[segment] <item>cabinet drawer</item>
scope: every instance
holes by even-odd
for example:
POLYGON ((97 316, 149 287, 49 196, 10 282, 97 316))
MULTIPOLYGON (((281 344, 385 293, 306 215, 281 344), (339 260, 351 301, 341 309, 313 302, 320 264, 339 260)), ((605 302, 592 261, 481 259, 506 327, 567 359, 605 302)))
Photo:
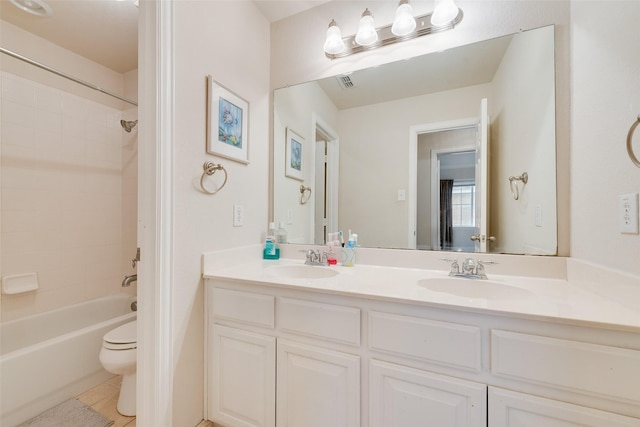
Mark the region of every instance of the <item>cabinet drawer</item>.
POLYGON ((279 298, 278 303, 278 317, 279 327, 284 330, 309 336, 360 346, 360 309, 355 308, 288 298, 279 298))
POLYGON ((238 321, 246 323, 270 328, 274 328, 275 297, 271 296, 225 289, 213 288, 212 291, 211 304, 213 316, 220 318, 238 321))
POLYGON ((371 312, 369 318, 369 345, 371 349, 396 354, 469 371, 481 372, 481 329, 478 327, 385 313, 371 312))
POLYGON ((491 334, 492 349, 491 370, 494 375, 558 389, 626 401, 636 404, 640 403, 640 351, 582 342, 497 330, 493 330, 491 334))

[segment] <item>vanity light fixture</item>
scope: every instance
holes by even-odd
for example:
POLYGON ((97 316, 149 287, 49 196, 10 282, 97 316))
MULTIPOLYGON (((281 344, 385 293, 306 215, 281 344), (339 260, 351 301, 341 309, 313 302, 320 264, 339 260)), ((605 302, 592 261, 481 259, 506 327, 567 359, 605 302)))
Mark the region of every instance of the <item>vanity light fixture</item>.
POLYGON ((400 37, 405 36, 409 34, 415 30, 416 26, 416 21, 413 15, 413 11, 411 6, 408 0, 401 0, 399 5, 395 13, 395 17, 394 21, 392 25, 391 32, 396 36, 400 37))
POLYGON ((433 12, 413 18, 412 8, 408 0, 400 0, 393 24, 375 29, 373 17, 368 8, 362 14, 356 35, 342 38, 340 30, 335 20, 331 20, 324 45, 324 50, 327 57, 333 59, 344 57, 367 50, 369 50, 433 33, 452 29, 463 19, 463 12, 455 5, 454 0, 435 0, 435 7, 433 12))
POLYGON ((378 41, 378 35, 374 24, 374 20, 372 15, 368 8, 366 8, 361 17, 358 28, 355 38, 356 43, 362 46, 369 46, 378 41))
POLYGON ((431 17, 431 21, 432 25, 439 27, 440 26, 446 25, 452 21, 458 14, 459 10, 457 6, 455 5, 454 0, 436 0, 436 4, 433 13, 431 17))
POLYGON ((337 26, 336 21, 332 19, 330 23, 327 31, 326 40, 324 46, 324 51, 329 54, 337 54, 341 52, 345 49, 345 45, 342 37, 340 28, 337 26))

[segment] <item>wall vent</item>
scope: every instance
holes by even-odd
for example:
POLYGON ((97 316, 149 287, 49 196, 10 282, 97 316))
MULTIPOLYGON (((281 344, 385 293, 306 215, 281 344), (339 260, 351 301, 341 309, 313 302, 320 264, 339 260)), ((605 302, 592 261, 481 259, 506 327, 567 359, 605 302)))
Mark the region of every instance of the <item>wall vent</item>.
POLYGON ((353 80, 352 75, 340 75, 335 77, 337 78, 337 79, 341 88, 344 89, 351 89, 357 87, 356 82, 353 80))

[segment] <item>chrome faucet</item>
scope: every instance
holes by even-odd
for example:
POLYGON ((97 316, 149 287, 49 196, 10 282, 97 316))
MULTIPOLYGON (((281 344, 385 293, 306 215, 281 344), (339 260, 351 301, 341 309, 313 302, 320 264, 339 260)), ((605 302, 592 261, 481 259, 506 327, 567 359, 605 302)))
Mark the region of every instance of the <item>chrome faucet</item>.
POLYGON ((123 280, 121 285, 122 287, 126 287, 130 286, 133 281, 137 282, 137 274, 132 274, 134 275, 126 276, 125 276, 123 280))
POLYGON ((475 260, 469 257, 463 261, 462 266, 460 266, 457 259, 443 259, 444 261, 451 262, 451 266, 449 276, 454 277, 458 277, 474 279, 486 279, 488 278, 485 272, 485 265, 490 264, 497 264, 492 261, 475 260))
POLYGON ((309 249, 305 251, 302 251, 306 253, 306 258, 305 265, 313 265, 328 266, 327 253, 319 250, 316 251, 312 249, 309 249))

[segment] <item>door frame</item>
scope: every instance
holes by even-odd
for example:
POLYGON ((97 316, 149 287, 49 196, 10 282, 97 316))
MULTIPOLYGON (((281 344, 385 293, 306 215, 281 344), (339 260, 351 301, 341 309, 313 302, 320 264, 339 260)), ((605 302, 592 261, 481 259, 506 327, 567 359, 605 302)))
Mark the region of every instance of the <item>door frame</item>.
MULTIPOLYGON (((337 132, 321 117, 317 113, 312 113, 312 131, 314 146, 313 152, 315 153, 316 147, 315 148, 316 134, 318 132, 322 134, 327 144, 327 182, 325 190, 327 194, 327 230, 333 229, 337 230, 338 222, 338 207, 339 203, 338 198, 339 170, 339 138, 337 132)), ((311 236, 313 236, 315 242, 315 205, 314 208, 314 220, 311 224, 311 236)), ((316 175, 314 172, 314 180, 316 175)))
POLYGON ((172 1, 142 1, 139 7, 139 106, 138 207, 138 244, 141 249, 141 261, 138 265, 138 299, 139 305, 137 329, 138 344, 137 357, 137 422, 139 426, 171 427, 173 415, 173 392, 174 364, 172 330, 173 326, 172 311, 173 225, 173 160, 175 111, 174 74, 175 51, 174 46, 174 5, 172 1))
POLYGON ((410 126, 409 131, 409 148, 408 205, 407 249, 417 249, 417 163, 418 139, 420 134, 438 132, 473 127, 477 126, 477 117, 466 118, 415 125, 410 126))

